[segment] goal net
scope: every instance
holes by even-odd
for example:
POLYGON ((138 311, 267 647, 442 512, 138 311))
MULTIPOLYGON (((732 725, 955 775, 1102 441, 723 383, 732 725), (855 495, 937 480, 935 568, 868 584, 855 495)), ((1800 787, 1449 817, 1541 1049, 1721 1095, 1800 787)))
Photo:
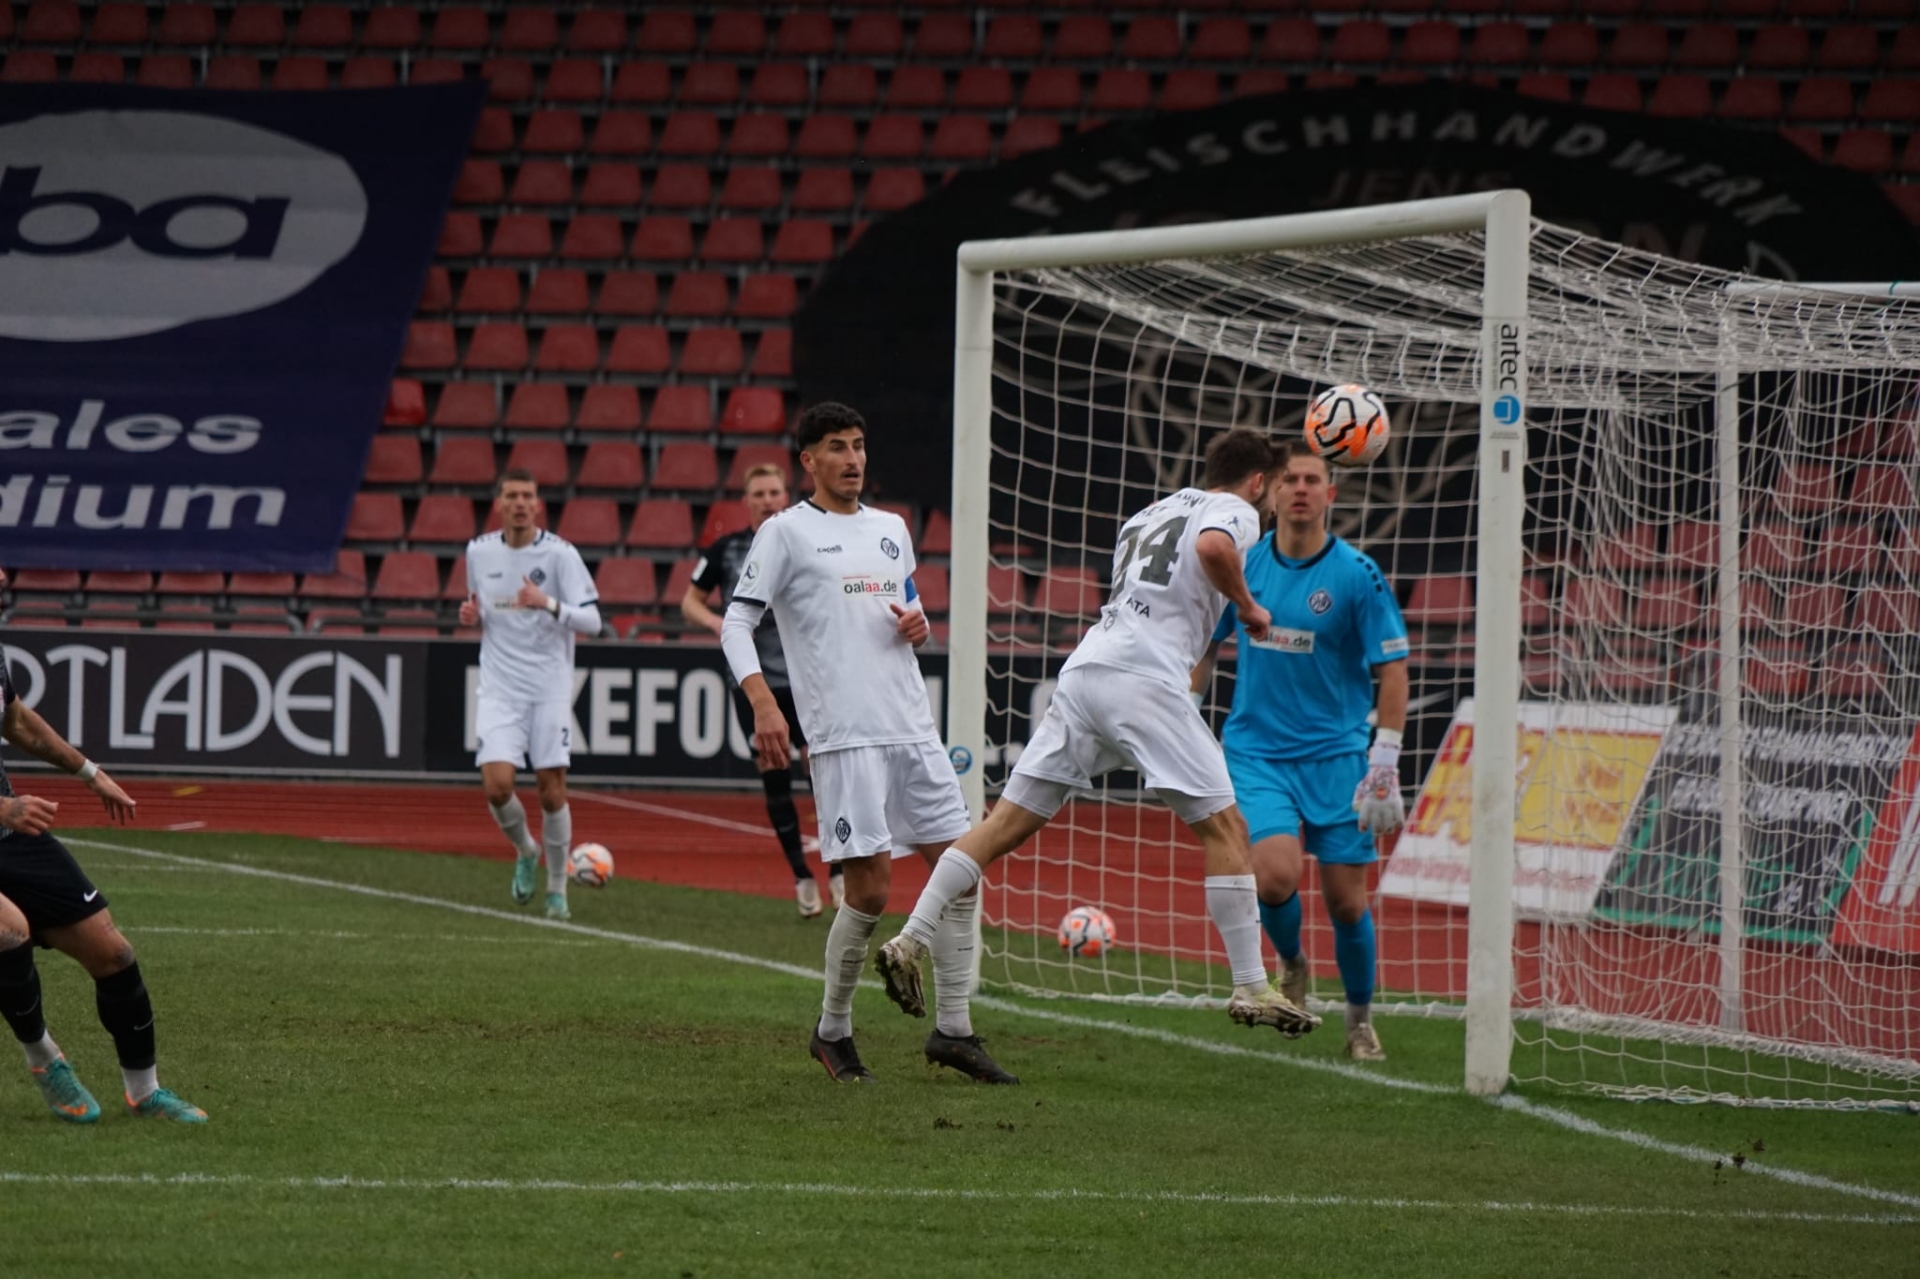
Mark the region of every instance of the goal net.
MULTIPOLYGON (((1511 987, 1488 986, 1512 1077, 1638 1096, 1832 1106, 1920 1105, 1920 578, 1914 398, 1920 359, 1920 304, 1896 296, 1765 285, 1534 222, 1525 236, 1525 321, 1508 351, 1487 336, 1489 236, 1483 228, 1392 236, 1381 222, 1295 248, 1142 257, 1138 232, 1089 237, 1086 260, 990 270, 991 316, 963 317, 957 406, 953 739, 984 713, 977 775, 993 793, 1045 705, 1060 665, 1103 606, 1118 524, 1147 503, 1195 479, 1206 442, 1234 425, 1298 433, 1308 398, 1332 382, 1363 382, 1391 406, 1393 443, 1370 468, 1340 472, 1332 530, 1376 559, 1395 585, 1411 633, 1412 702, 1401 769, 1410 823, 1382 846, 1374 894, 1380 1011, 1458 1018, 1473 999, 1475 901, 1511 987), (1472 765, 1494 748, 1488 706, 1511 721, 1511 821, 1473 831, 1472 765), (1510 491, 1519 579, 1484 576, 1502 536, 1489 497, 1503 468, 1521 471, 1510 491), (1505 405, 1488 367, 1524 343, 1523 376, 1505 405), (1490 470, 1482 425, 1505 422, 1525 441, 1490 470), (966 703, 964 670, 986 668, 985 708, 966 703), (986 549, 984 598, 962 586, 986 549), (970 324, 991 356, 966 359, 970 324)), ((1055 995, 1205 1005, 1223 1000, 1229 984, 1204 902, 1198 844, 1124 772, 1105 778, 987 881, 984 981, 1055 995), (1103 908, 1117 923, 1118 946, 1098 958, 1066 955, 1055 933, 1062 916, 1081 904, 1103 908)), ((1341 1006, 1330 931, 1309 858, 1301 893, 1318 1008, 1341 1006)), ((1226 647, 1208 708, 1216 727, 1231 701, 1233 653, 1226 647)))

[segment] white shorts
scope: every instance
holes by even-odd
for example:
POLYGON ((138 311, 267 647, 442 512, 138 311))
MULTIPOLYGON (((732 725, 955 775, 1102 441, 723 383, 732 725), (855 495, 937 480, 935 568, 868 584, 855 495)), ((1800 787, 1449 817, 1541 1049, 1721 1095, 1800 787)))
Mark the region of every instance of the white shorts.
POLYGON ((1221 748, 1188 695, 1162 683, 1114 668, 1082 667, 1063 673, 1042 721, 1018 757, 1003 797, 1044 817, 1051 817, 1072 792, 1090 786, 1093 779, 1122 767, 1132 767, 1181 819, 1190 824, 1232 806, 1235 796, 1221 748))
POLYGON ((950 759, 938 742, 929 741, 875 746, 852 747, 811 755, 812 791, 819 820, 820 855, 828 863, 891 852, 894 857, 910 855, 918 846, 949 843, 966 833, 973 824, 950 759))
POLYGON ((520 768, 530 762, 534 770, 565 768, 570 764, 571 706, 564 702, 516 703, 480 696, 475 706, 476 765, 505 762, 520 768))

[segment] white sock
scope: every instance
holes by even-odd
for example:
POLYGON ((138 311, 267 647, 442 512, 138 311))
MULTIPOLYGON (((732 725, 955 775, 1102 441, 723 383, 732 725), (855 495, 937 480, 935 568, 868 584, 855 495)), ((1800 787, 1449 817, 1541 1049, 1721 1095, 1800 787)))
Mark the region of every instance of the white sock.
POLYGON ((564 895, 566 891, 571 840, 571 821, 570 806, 564 805, 557 810, 543 813, 541 839, 546 859, 548 892, 564 895))
POLYGON ((41 1039, 35 1043, 21 1043, 29 1068, 42 1069, 59 1059, 61 1054, 57 1045, 51 1038, 49 1033, 43 1032, 41 1039))
POLYGON ((880 916, 862 913, 849 906, 838 911, 828 932, 825 955, 825 989, 818 1033, 826 1040, 842 1040, 852 1033, 852 1001, 866 964, 868 945, 880 916))
POLYGON ((489 804, 491 815, 521 857, 538 855, 538 848, 529 834, 525 810, 516 793, 510 796, 505 805, 496 806, 489 804))
POLYGON ((970 856, 956 848, 948 848, 932 869, 926 885, 901 933, 927 946, 932 947, 943 916, 957 899, 974 890, 983 876, 983 870, 970 856))
POLYGON ((941 1034, 960 1037, 971 1036, 970 1000, 975 942, 974 927, 980 899, 976 891, 952 900, 942 917, 931 946, 936 1005, 935 1014, 936 1027, 941 1034))
POLYGON ((1235 986, 1264 987, 1268 979, 1261 952, 1261 930, 1255 891, 1255 876, 1249 875, 1207 876, 1204 882, 1209 912, 1224 944, 1235 986))
POLYGON ((122 1068, 126 1096, 130 1103, 137 1105, 152 1095, 157 1089, 157 1067, 151 1066, 146 1068, 138 1069, 122 1068))

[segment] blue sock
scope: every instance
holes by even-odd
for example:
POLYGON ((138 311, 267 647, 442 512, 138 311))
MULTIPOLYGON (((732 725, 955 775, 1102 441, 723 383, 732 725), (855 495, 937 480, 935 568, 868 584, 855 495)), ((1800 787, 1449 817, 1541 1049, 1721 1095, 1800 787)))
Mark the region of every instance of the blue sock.
POLYGON ((1344 924, 1336 920, 1332 921, 1336 958, 1348 1004, 1369 1005, 1373 991, 1376 962, 1375 930, 1370 910, 1355 923, 1344 924))
POLYGON ((1271 905, 1263 901, 1259 903, 1259 913, 1263 927, 1281 959, 1289 963, 1298 958, 1301 948, 1302 907, 1296 891, 1283 904, 1271 905))

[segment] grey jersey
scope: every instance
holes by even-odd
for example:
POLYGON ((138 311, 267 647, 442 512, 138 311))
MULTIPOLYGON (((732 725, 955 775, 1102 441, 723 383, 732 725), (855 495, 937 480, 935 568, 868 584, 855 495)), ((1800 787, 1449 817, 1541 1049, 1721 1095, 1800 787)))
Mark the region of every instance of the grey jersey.
MULTIPOLYGON (((741 571, 747 561, 754 537, 751 530, 740 530, 720 538, 704 551, 695 568, 692 585, 709 594, 717 589, 722 593, 719 612, 723 613, 732 602, 741 571)), ((789 681, 786 662, 773 612, 769 608, 754 632, 754 640, 762 675, 771 687, 788 687, 789 681)))

